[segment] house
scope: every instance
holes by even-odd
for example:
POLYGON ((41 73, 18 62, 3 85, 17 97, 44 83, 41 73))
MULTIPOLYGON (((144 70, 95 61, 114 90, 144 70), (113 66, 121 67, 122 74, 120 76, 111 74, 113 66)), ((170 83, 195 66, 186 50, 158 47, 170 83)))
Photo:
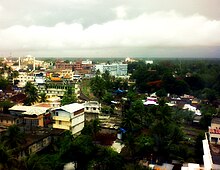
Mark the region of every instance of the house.
POLYGON ((60 107, 53 110, 53 128, 60 129, 64 129, 69 130, 71 131, 73 135, 78 135, 84 127, 85 118, 84 111, 84 104, 74 103, 66 105, 60 107))
POLYGON ((49 107, 45 107, 29 106, 20 106, 16 105, 10 108, 9 107, 10 114, 14 116, 22 117, 22 123, 24 126, 25 130, 30 130, 35 127, 45 127, 49 124, 51 123, 51 116, 49 111, 50 109, 49 107))
POLYGON ((101 104, 99 102, 95 101, 86 101, 84 104, 85 120, 89 121, 93 119, 97 119, 99 114, 100 114, 101 106, 101 104))
POLYGON ((38 152, 49 146, 52 142, 56 142, 57 138, 61 137, 65 130, 56 129, 36 128, 33 132, 29 134, 25 134, 25 144, 18 150, 20 150, 18 154, 18 158, 20 159, 24 157, 38 152))
POLYGON ((213 118, 211 122, 211 126, 209 127, 208 128, 209 135, 209 139, 211 143, 219 144, 220 146, 220 118, 213 118))
POLYGON ((0 114, 0 132, 5 131, 9 126, 17 124, 15 125, 17 125, 22 123, 22 119, 20 117, 11 115, 9 114, 0 114))

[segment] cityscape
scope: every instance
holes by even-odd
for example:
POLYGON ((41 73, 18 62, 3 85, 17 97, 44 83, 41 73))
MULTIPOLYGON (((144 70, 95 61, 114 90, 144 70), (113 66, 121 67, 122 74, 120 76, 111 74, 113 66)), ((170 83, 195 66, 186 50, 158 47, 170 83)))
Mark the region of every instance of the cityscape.
POLYGON ((0 170, 220 170, 220 25, 219 0, 168 0, 164 1, 158 0, 151 1, 141 0, 102 1, 98 0, 45 0, 0 0, 0 7, 0 165, 0 170))
POLYGON ((0 101, 1 111, 0 115, 1 153, 1 169, 32 169, 34 165, 38 169, 153 169, 219 169, 220 147, 220 136, 219 89, 220 85, 219 72, 220 60, 212 59, 164 59, 150 60, 133 58, 115 59, 103 61, 103 59, 72 59, 64 60, 47 58, 43 60, 29 55, 24 57, 12 58, 1 58, 0 101), (10 159, 16 159, 13 163, 10 159))

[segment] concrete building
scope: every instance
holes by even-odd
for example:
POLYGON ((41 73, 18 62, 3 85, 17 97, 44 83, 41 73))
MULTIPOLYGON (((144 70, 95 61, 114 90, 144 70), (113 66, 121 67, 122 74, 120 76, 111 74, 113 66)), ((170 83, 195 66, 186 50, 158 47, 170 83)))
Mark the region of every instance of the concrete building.
POLYGON ((95 101, 86 101, 84 104, 85 120, 89 121, 95 119, 97 119, 100 113, 101 109, 101 104, 99 102, 95 101))
POLYGON ((72 70, 73 66, 72 64, 64 62, 65 61, 56 61, 55 64, 55 69, 60 70, 72 70))
POLYGON ((220 118, 213 118, 211 122, 211 126, 209 127, 208 128, 209 136, 209 140, 211 143, 218 144, 220 145, 220 118))
POLYGON ((32 73, 24 72, 19 72, 19 76, 13 79, 13 82, 17 81, 18 82, 17 86, 20 87, 24 87, 28 81, 30 82, 34 82, 35 77, 32 73))
POLYGON ((105 72, 106 70, 109 71, 110 75, 115 76, 127 76, 127 74, 128 64, 113 64, 107 65, 97 64, 99 65, 95 65, 95 71, 99 71, 98 70, 102 73, 101 74, 105 72))
POLYGON ((84 127, 85 116, 84 115, 84 105, 82 104, 77 103, 73 103, 71 104, 65 105, 60 107, 53 110, 53 119, 54 123, 53 124, 53 128, 60 129, 70 130, 71 131, 73 135, 78 135, 84 127))
POLYGON ((23 127, 27 130, 30 130, 35 127, 45 127, 49 124, 51 123, 51 115, 49 111, 50 109, 49 107, 45 107, 27 106, 20 106, 16 105, 10 108, 9 107, 10 114, 14 116, 22 117, 22 119, 18 119, 23 121, 19 123, 21 123, 25 126, 23 127))

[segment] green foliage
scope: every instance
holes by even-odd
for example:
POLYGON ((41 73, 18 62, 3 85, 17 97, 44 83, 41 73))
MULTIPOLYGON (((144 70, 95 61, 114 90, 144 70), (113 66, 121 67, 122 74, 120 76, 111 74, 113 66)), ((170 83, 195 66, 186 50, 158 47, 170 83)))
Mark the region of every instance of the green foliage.
POLYGON ((92 164, 94 169, 113 170, 121 170, 123 166, 123 161, 121 156, 116 152, 109 147, 107 147, 99 146, 97 151, 96 158, 93 162, 93 164, 92 164))
POLYGON ((7 110, 15 104, 13 103, 9 100, 4 100, 6 101, 0 101, 0 108, 2 109, 3 113, 8 114, 9 112, 9 110, 7 110))
POLYGON ((102 99, 106 92, 105 84, 105 80, 101 77, 97 75, 95 77, 91 79, 90 86, 91 84, 91 89, 93 93, 99 100, 100 101, 102 99))
POLYGON ((27 82, 24 88, 24 91, 26 95, 26 98, 24 102, 25 105, 29 105, 28 106, 33 104, 39 100, 38 92, 36 88, 31 82, 27 82))
POLYGON ((5 91, 8 85, 9 85, 9 81, 6 79, 4 79, 4 78, 0 76, 0 89, 4 91, 5 91))
POLYGON ((100 123, 101 122, 97 119, 93 120, 89 121, 91 122, 86 122, 86 123, 81 133, 81 134, 85 135, 89 135, 90 136, 95 137, 97 133, 101 130, 100 123))
POLYGON ((14 125, 11 126, 10 125, 6 131, 6 133, 2 136, 2 140, 3 144, 7 146, 10 149, 14 149, 21 146, 24 142, 25 140, 24 135, 25 134, 21 132, 18 126, 14 125))
POLYGON ((40 93, 39 97, 40 99, 41 104, 42 102, 46 102, 46 93, 40 93))
POLYGON ((61 105, 65 105, 73 103, 77 101, 76 98, 76 97, 73 93, 73 92, 71 88, 68 88, 63 97, 61 101, 61 105))

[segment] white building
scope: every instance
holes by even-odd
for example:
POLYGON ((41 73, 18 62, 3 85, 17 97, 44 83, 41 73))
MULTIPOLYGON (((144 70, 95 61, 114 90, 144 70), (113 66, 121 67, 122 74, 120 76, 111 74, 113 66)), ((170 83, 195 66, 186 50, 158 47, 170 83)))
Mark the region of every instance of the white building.
POLYGON ((84 104, 85 109, 84 107, 84 109, 86 120, 89 121, 93 119, 97 119, 99 114, 100 114, 101 108, 101 104, 99 102, 95 101, 86 101, 84 104))
POLYGON ((79 134, 84 127, 85 116, 84 115, 84 105, 82 104, 77 103, 73 103, 71 104, 65 105, 58 108, 54 109, 54 114, 53 118, 54 122, 53 124, 53 128, 69 130, 71 131, 73 135, 75 135, 79 134))
POLYGON ((26 72, 19 72, 19 76, 14 79, 14 81, 17 80, 18 81, 18 85, 16 86, 20 87, 24 87, 28 81, 30 82, 34 82, 35 76, 26 72))
POLYGON ((98 70, 102 73, 101 74, 105 72, 106 70, 109 71, 110 75, 115 76, 127 76, 127 74, 128 64, 114 64, 108 65, 98 64, 100 65, 95 65, 95 71, 99 71, 98 70))
POLYGON ((220 145, 220 118, 213 118, 211 122, 211 126, 208 127, 209 135, 209 140, 211 143, 218 144, 220 145))

